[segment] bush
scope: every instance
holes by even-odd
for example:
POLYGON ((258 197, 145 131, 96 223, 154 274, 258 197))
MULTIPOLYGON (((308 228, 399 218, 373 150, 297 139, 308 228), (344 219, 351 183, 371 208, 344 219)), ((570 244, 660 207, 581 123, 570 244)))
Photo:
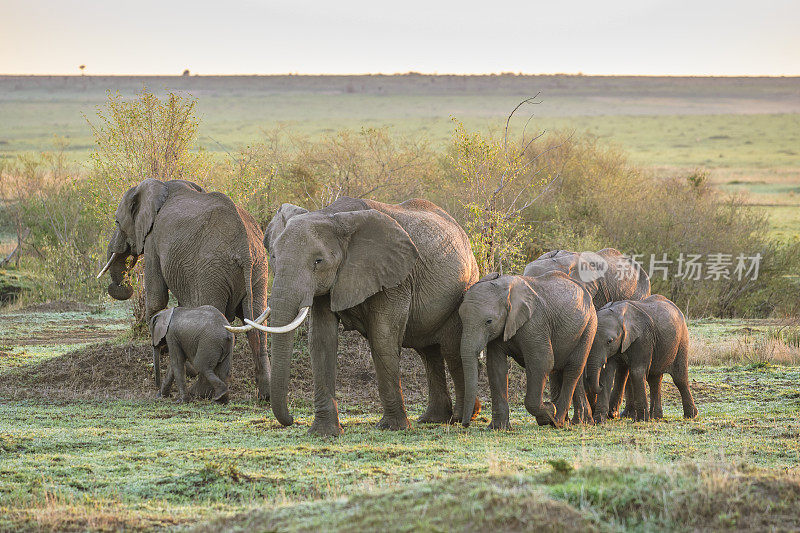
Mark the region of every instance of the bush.
MULTIPOLYGON (((782 245, 768 239, 766 217, 748 207, 741 198, 725 195, 709 186, 706 172, 699 168, 683 178, 662 179, 630 164, 623 152, 588 135, 549 134, 528 139, 505 128, 501 136, 469 131, 456 121, 451 144, 443 151, 433 150, 425 140, 401 138, 384 129, 345 130, 315 138, 299 137, 282 127, 267 133, 261 141, 232 151, 226 159, 213 160, 195 145, 198 123, 193 98, 170 94, 162 99, 146 91, 129 101, 113 94, 92 125, 97 145, 86 175, 65 162, 61 140, 53 153, 23 155, 0 168, 0 191, 5 205, 2 224, 16 232, 25 249, 24 267, 37 273, 36 299, 91 299, 104 297, 104 285, 92 276, 104 262, 106 241, 113 227, 114 212, 124 190, 148 177, 163 179, 185 178, 226 194, 265 225, 280 204, 286 201, 317 210, 343 195, 369 198, 394 203, 413 197, 426 197, 448 210, 468 233, 481 271, 521 272, 526 262, 551 249, 596 250, 609 246, 640 257, 648 270, 651 256, 673 260, 667 280, 653 275, 653 291, 666 295, 692 316, 759 316, 796 314, 800 243, 782 245), (758 279, 689 279, 675 275, 679 255, 714 253, 762 257, 758 279)), ((133 285, 142 287, 141 268, 133 274, 133 285)), ((138 315, 142 310, 140 291, 134 301, 138 315)))
POLYGON ((590 136, 577 137, 566 143, 557 134, 554 139, 544 139, 536 150, 550 167, 560 169, 558 177, 544 195, 524 213, 525 221, 534 228, 526 252, 530 258, 552 249, 596 250, 606 247, 614 247, 640 259, 646 270, 660 266, 668 267, 667 280, 659 269, 651 273, 652 290, 673 300, 688 314, 695 316, 766 316, 774 312, 785 313, 797 304, 788 296, 797 290, 796 274, 800 269, 799 245, 781 245, 769 239, 767 217, 745 204, 743 198, 725 194, 710 187, 703 173, 697 170, 684 178, 664 179, 634 167, 619 150, 601 144, 590 136), (756 280, 730 275, 730 279, 706 279, 706 272, 699 281, 677 274, 682 255, 685 261, 691 255, 729 254, 732 264, 729 269, 732 275, 738 255, 749 257, 761 254, 760 271, 756 280), (658 264, 664 257, 672 263, 658 264), (557 149, 548 150, 556 142, 557 149))

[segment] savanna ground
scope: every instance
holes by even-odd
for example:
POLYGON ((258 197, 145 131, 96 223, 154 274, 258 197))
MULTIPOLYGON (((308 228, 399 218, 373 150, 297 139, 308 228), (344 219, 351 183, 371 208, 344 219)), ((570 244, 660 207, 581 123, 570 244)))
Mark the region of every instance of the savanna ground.
MULTIPOLYGON (((345 435, 335 440, 312 438, 305 433, 312 420, 310 370, 304 334, 299 335, 293 362, 291 404, 297 423, 289 428, 279 427, 267 405, 255 403, 250 360, 241 337, 236 348, 232 402, 223 407, 205 401, 181 406, 155 398, 147 342, 130 334, 130 308, 120 303, 97 305, 55 303, 4 308, 0 321, 0 530, 86 530, 186 528, 200 531, 357 529, 426 530, 622 530, 734 529, 797 530, 800 526, 800 344, 794 323, 783 320, 692 319, 692 389, 701 415, 695 421, 682 420, 676 388, 665 378, 665 420, 646 424, 614 420, 600 427, 539 428, 522 406, 522 375, 517 367, 511 372, 512 431, 488 432, 488 390, 483 376, 484 412, 472 427, 414 425, 411 431, 391 433, 374 430, 380 411, 374 372, 364 341, 348 334, 340 345, 338 399, 345 435)), ((131 95, 145 84, 152 90, 185 90, 197 97, 202 119, 199 142, 220 156, 283 122, 311 136, 342 128, 391 126, 395 131, 444 143, 452 129, 451 114, 474 128, 499 129, 512 106, 541 90, 534 127, 587 131, 625 149, 633 161, 665 176, 703 168, 718 188, 748 192, 747 201, 768 210, 773 235, 790 241, 800 236, 800 79, 717 79, 550 77, 432 77, 411 75, 397 77, 83 78, 0 78, 0 156, 51 148, 53 134, 69 138, 69 157, 84 162, 93 141, 82 114, 91 117, 110 89, 131 95)), ((406 401, 412 421, 425 409, 425 380, 421 362, 413 352, 404 352, 402 367, 406 401)))

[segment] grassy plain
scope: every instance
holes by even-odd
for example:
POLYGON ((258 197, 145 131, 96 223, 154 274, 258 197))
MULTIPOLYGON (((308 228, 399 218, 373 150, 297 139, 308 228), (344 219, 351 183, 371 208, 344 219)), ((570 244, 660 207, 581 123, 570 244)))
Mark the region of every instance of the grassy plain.
POLYGON ((68 138, 70 158, 85 162, 93 143, 86 119, 91 119, 111 91, 130 97, 145 87, 160 94, 171 90, 196 96, 201 120, 200 147, 225 158, 225 152, 261 140, 265 132, 283 125, 296 135, 319 136, 345 128, 388 127, 397 135, 420 137, 442 147, 451 136, 453 116, 472 128, 499 131, 511 109, 521 100, 539 93, 540 104, 523 109, 516 127, 520 129, 531 111, 536 116, 528 128, 590 133, 625 150, 633 162, 665 174, 687 174, 697 167, 709 171, 713 183, 730 192, 748 191, 752 203, 769 212, 777 238, 793 238, 800 233, 800 202, 795 195, 800 187, 800 78, 693 78, 542 76, 410 76, 368 76, 96 77, 92 76, 26 77, 0 76, 0 158, 22 152, 53 149, 53 136, 68 138))
MULTIPOLYGON (((796 325, 766 320, 697 320, 690 323, 693 349, 690 379, 701 416, 691 421, 681 419, 679 397, 669 378, 665 379, 665 420, 647 424, 613 421, 601 427, 539 428, 522 406, 522 374, 516 366, 511 373, 512 432, 486 431, 489 404, 472 428, 415 425, 409 432, 393 433, 374 430, 380 411, 374 372, 364 341, 349 335, 340 343, 338 398, 345 433, 340 439, 315 439, 305 433, 313 417, 309 357, 301 337, 293 360, 292 409, 298 423, 289 428, 279 427, 268 407, 254 402, 245 342, 237 342, 232 401, 227 407, 205 402, 182 405, 155 399, 147 341, 130 337, 127 306, 119 303, 99 309, 82 305, 5 308, 0 315, 0 530, 112 530, 195 529, 199 531, 350 530, 639 530, 800 530, 800 350, 796 325)), ((283 123, 295 133, 318 136, 344 128, 389 127, 398 135, 423 136, 438 146, 449 140, 453 115, 471 127, 497 131, 518 101, 542 91, 532 128, 592 133, 630 153, 631 160, 659 176, 682 175, 705 168, 715 186, 732 193, 746 193, 750 202, 770 212, 775 237, 792 240, 800 234, 800 79, 731 78, 727 79, 552 76, 435 77, 410 75, 349 77, 0 77, 0 157, 52 148, 54 135, 68 137, 71 158, 85 162, 92 143, 84 116, 91 117, 111 89, 129 97, 146 85, 154 91, 180 90, 198 97, 201 146, 223 158, 227 149, 259 140, 263 133, 283 123)), ((419 357, 403 352, 403 387, 412 421, 424 410, 426 385, 419 357)), ((481 395, 489 401, 484 374, 481 395)))
MULTIPOLYGON (((769 322, 706 320, 690 324, 698 362, 689 375, 701 416, 692 422, 681 418, 678 391, 665 379, 665 420, 646 424, 615 420, 601 427, 539 428, 523 407, 522 373, 516 368, 511 377, 513 430, 499 433, 486 430, 487 409, 468 431, 456 426, 415 426, 411 431, 396 433, 374 430, 380 409, 365 343, 347 336, 340 352, 339 406, 346 433, 338 439, 311 438, 305 433, 312 420, 309 366, 304 342, 298 342, 293 369, 292 404, 297 424, 282 429, 265 406, 253 402, 248 357, 237 344, 233 401, 225 407, 204 401, 182 406, 154 398, 146 341, 131 339, 125 328, 126 306, 117 304, 103 310, 39 308, 20 309, 0 316, 0 398, 0 529, 129 530, 194 527, 201 531, 242 530, 394 529, 399 530, 481 529, 492 525, 509 529, 643 529, 800 527, 795 508, 800 501, 800 354, 796 344, 782 346, 794 359, 782 360, 753 346, 727 360, 709 351, 709 346, 736 345, 746 336, 766 338, 776 325, 769 322), (112 343, 87 347, 86 330, 112 343)), ((403 366, 407 400, 412 420, 424 410, 424 374, 417 356, 405 352, 403 366)))

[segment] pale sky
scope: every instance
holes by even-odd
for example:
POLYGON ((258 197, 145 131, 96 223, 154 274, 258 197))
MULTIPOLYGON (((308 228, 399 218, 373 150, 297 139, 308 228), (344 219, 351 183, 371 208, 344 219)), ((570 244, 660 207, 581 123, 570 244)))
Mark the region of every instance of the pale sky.
POLYGON ((373 0, 308 1, 304 0, 131 1, 111 0, 0 0, 0 74, 77 74, 79 64, 87 64, 86 74, 179 74, 185 69, 202 74, 340 73, 487 73, 496 72, 667 75, 800 75, 800 0, 583 0, 471 1, 401 0, 390 3, 373 0))

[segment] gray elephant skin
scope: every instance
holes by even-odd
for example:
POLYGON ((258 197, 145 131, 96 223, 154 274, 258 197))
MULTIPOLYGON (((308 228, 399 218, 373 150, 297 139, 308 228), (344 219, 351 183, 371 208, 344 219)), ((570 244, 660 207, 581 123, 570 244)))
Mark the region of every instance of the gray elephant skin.
MULTIPOLYGON (((444 423, 459 419, 463 408, 463 378, 459 348, 461 327, 457 311, 465 290, 478 279, 478 270, 466 233, 446 212, 428 201, 416 199, 393 205, 365 199, 341 198, 324 208, 313 212, 285 203, 268 225, 265 242, 275 277, 270 295, 270 326, 287 325, 304 307, 310 307, 309 349, 312 361, 315 417, 309 433, 336 435, 341 434, 335 391, 339 322, 347 330, 357 330, 368 340, 376 371, 383 414, 376 427, 395 431, 409 427, 401 386, 399 363, 401 346, 413 348, 421 355, 426 368, 429 390, 429 404, 419 422, 444 423), (446 383, 445 361, 456 386, 455 413, 446 383)), ((293 333, 273 334, 271 405, 279 423, 289 426, 294 421, 286 406, 293 333)))
MULTIPOLYGON (((477 395, 478 358, 481 351, 486 348, 486 363, 492 399, 492 420, 489 428, 500 429, 509 428, 508 387, 508 355, 525 368, 526 378, 525 407, 541 425, 564 426, 572 396, 585 402, 581 377, 596 329, 597 319, 591 297, 584 287, 562 272, 551 272, 537 277, 487 275, 469 289, 459 310, 463 328, 461 351, 466 382, 463 425, 469 425, 468 407, 477 395), (543 391, 549 375, 551 383, 551 402, 543 402, 543 391)), ((591 421, 591 413, 587 405, 575 403, 579 420, 591 421)))
POLYGON ((596 421, 601 422, 607 417, 610 405, 619 400, 612 397, 619 394, 619 387, 612 387, 616 379, 629 373, 634 397, 634 417, 636 421, 662 418, 661 384, 664 372, 670 374, 681 395, 685 418, 694 418, 698 412, 689 388, 688 367, 689 334, 684 316, 678 307, 668 299, 660 295, 653 295, 641 301, 623 301, 610 303, 598 311, 598 327, 587 364, 586 371, 592 392, 598 395, 595 412, 596 421), (648 411, 645 380, 650 387, 650 407, 648 411))
MULTIPOLYGON (((561 271, 583 285, 590 292, 596 310, 600 309, 609 302, 624 300, 640 300, 650 296, 651 290, 649 276, 639 263, 613 248, 605 248, 595 253, 589 252, 580 253, 563 250, 553 250, 542 255, 527 265, 524 271, 524 276, 536 276, 553 271, 561 271)), ((616 387, 625 388, 626 407, 623 416, 632 416, 633 397, 631 386, 626 386, 627 374, 616 381, 616 387)), ((619 416, 618 412, 622 396, 617 394, 618 402, 612 406, 610 416, 614 418, 619 416)))
MULTIPOLYGON (((125 192, 115 215, 117 226, 108 245, 108 268, 112 281, 107 290, 114 299, 125 300, 133 294, 131 286, 125 283, 125 275, 140 256, 144 255, 146 319, 167 306, 169 291, 177 298, 180 306, 191 307, 210 305, 217 309, 231 322, 237 317, 251 319, 265 309, 267 292, 266 286, 268 263, 262 243, 263 234, 255 220, 222 193, 206 193, 199 185, 183 180, 162 181, 147 179, 125 192)), ((270 380, 265 337, 260 331, 249 331, 248 340, 253 354, 259 399, 269 400, 270 380)), ((204 378, 198 390, 199 395, 212 394, 204 378)))
POLYGON ((606 248, 595 253, 580 253, 563 250, 556 250, 548 252, 526 265, 523 275, 531 277, 554 271, 561 271, 585 287, 591 294, 596 311, 610 302, 624 300, 640 300, 649 296, 651 291, 650 281, 647 272, 636 262, 613 248, 606 248))
MULTIPOLYGON (((206 305, 195 308, 175 307, 163 310, 155 314, 149 321, 150 332, 154 351, 166 345, 170 358, 170 368, 160 392, 163 398, 169 398, 173 381, 177 384, 179 402, 187 402, 189 398, 185 382, 185 370, 187 362, 192 365, 194 373, 206 379, 213 388, 213 400, 223 402, 228 401, 228 386, 226 382, 230 374, 232 352, 235 340, 234 335, 225 328, 230 324, 223 314, 213 306, 206 305)), ((160 374, 160 369, 156 366, 156 372, 160 374)))

